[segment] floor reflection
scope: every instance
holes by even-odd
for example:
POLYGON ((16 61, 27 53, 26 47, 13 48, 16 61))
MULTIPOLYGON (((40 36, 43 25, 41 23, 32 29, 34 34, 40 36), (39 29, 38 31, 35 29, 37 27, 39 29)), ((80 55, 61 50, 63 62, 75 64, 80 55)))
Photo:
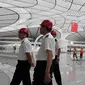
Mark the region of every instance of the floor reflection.
MULTIPOLYGON (((85 85, 85 54, 82 60, 77 60, 73 61, 72 57, 72 53, 62 53, 60 59, 60 70, 61 72, 63 85, 85 85)), ((11 81, 15 68, 15 64, 17 63, 17 59, 13 58, 10 59, 11 55, 10 57, 8 56, 9 57, 6 56, 2 57, 1 55, 0 60, 1 60, 0 63, 0 68, 2 72, 6 74, 6 76, 7 76, 9 77, 4 77, 4 83, 8 81, 9 83, 9 79, 11 81)), ((33 73, 33 69, 34 70, 32 67, 30 72, 31 74, 31 79, 33 79, 33 75, 32 77, 33 73)), ((56 85, 55 79, 53 77, 53 85, 56 85)), ((4 75, 0 76, 0 81, 1 79, 1 77, 4 75)), ((6 85, 5 83, 4 85, 6 85)))

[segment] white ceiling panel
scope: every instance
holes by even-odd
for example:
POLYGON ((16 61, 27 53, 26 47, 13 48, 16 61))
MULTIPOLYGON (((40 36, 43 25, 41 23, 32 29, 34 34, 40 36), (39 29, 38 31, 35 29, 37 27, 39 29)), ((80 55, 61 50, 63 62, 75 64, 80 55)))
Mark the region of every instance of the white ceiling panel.
MULTIPOLYGON (((0 32, 0 36, 4 35, 4 31, 8 31, 9 35, 12 35, 14 30, 16 30, 20 29, 19 26, 19 25, 23 25, 31 29, 31 30, 35 29, 31 27, 33 27, 37 30, 40 24, 43 20, 48 19, 52 21, 53 23, 53 28, 55 28, 57 30, 62 30, 63 35, 64 34, 68 34, 69 36, 65 38, 69 40, 73 40, 72 39, 75 41, 76 40, 83 41, 85 40, 85 36, 84 33, 81 33, 79 31, 83 31, 84 32, 85 30, 85 0, 0 0, 0 29, 1 27, 0 32), (71 25, 72 21, 74 21, 78 23, 78 29, 78 33, 72 33, 71 30, 71 25), (3 33, 1 33, 2 31, 3 33), (71 34, 73 35, 70 35, 71 34)), ((36 32, 36 30, 34 34, 38 33, 36 32)), ((16 34, 15 31, 14 33, 16 34)))
POLYGON ((67 36, 66 38, 67 40, 78 41, 85 41, 85 31, 81 31, 77 33, 73 33, 67 36))

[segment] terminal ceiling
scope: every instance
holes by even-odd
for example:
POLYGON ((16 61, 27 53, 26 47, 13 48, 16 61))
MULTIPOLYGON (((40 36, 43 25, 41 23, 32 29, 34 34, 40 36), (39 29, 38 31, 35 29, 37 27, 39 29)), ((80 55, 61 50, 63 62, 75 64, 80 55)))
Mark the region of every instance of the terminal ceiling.
POLYGON ((19 28, 25 26, 29 28, 31 29, 29 30, 34 30, 35 28, 37 29, 35 34, 37 34, 39 30, 39 25, 43 20, 48 19, 52 21, 53 23, 53 28, 56 30, 62 31, 62 33, 66 35, 66 39, 74 41, 76 40, 77 41, 85 41, 85 0, 0 0, 0 36, 9 36, 16 35, 18 30, 19 29, 21 29, 19 28), (78 32, 76 33, 71 32, 71 23, 74 21, 78 23, 78 32))

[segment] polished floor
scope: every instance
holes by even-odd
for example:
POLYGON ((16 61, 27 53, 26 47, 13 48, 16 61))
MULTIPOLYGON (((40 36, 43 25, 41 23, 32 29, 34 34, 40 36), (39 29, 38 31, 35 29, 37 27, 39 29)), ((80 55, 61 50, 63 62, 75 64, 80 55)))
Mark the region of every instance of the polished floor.
MULTIPOLYGON (((63 85, 85 85, 85 53, 82 60, 77 60, 77 61, 72 59, 72 53, 61 53, 60 64, 60 68, 62 79, 62 81, 63 85)), ((0 85, 9 85, 9 84, 11 80, 15 69, 15 64, 16 66, 17 61, 15 53, 11 54, 2 54, 4 53, 0 54, 0 85), (15 58, 13 57, 11 56, 15 56, 15 58)), ((33 73, 33 69, 32 67, 30 72, 31 74, 31 80, 33 79, 33 75, 32 77, 33 73)), ((54 78, 53 76, 53 85, 57 85, 54 78)), ((78 57, 79 59, 79 55, 78 53, 78 57)), ((23 83, 19 84, 22 85, 22 84, 23 83)))

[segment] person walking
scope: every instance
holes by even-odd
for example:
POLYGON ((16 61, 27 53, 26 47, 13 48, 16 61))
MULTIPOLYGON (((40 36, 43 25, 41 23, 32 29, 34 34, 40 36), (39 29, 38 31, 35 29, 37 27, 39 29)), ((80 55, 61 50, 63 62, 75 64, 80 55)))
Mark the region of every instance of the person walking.
POLYGON ((77 51, 76 47, 74 47, 73 54, 73 59, 74 61, 76 56, 76 60, 78 60, 77 55, 77 51))
POLYGON ((80 50, 80 60, 82 60, 84 51, 82 47, 80 50))
POLYGON ((32 49, 31 44, 27 37, 28 37, 29 33, 29 30, 26 28, 21 28, 18 33, 19 33, 18 36, 21 40, 21 44, 19 50, 18 63, 17 63, 13 78, 10 84, 11 85, 19 85, 22 80, 23 85, 31 85, 30 72, 30 70, 31 66, 35 66, 34 65, 32 61, 32 49))
POLYGON ((33 84, 31 85, 52 85, 52 61, 55 55, 55 41, 53 37, 50 32, 51 32, 53 25, 51 21, 49 20, 45 20, 39 25, 41 26, 40 29, 40 33, 44 35, 42 41, 41 45, 36 57, 37 58, 36 65, 35 70, 34 68, 33 80, 33 84))
POLYGON ((59 46, 58 40, 55 38, 56 36, 57 35, 55 30, 52 30, 51 33, 55 39, 55 59, 53 61, 53 69, 54 77, 56 81, 56 82, 58 85, 62 85, 61 75, 59 67, 60 54, 61 51, 59 50, 61 50, 59 46))

